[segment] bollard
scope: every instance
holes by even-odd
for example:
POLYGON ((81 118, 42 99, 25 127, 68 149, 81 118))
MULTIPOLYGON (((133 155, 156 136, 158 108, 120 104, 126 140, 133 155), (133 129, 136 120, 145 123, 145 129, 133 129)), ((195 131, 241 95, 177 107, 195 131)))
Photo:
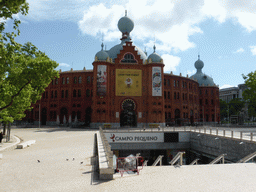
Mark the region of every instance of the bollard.
POLYGON ((233 138, 233 131, 231 131, 231 138, 233 138))
POLYGON ((225 130, 223 130, 223 137, 225 137, 225 130))
POLYGON ((242 130, 240 133, 240 138, 242 141, 243 134, 242 130))
POLYGON ((216 136, 218 136, 218 129, 216 129, 216 136))
POLYGON ((206 133, 206 128, 204 128, 204 133, 206 133))
POLYGON ((251 131, 250 136, 250 141, 253 141, 253 133, 251 131))
POLYGON ((210 129, 210 136, 212 133, 212 129, 210 129))

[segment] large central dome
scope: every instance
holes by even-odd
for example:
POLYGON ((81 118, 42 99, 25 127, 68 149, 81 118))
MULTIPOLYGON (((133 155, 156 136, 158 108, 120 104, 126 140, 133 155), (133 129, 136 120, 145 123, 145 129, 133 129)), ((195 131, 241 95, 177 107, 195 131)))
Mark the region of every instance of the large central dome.
MULTIPOLYGON (((113 62, 115 58, 116 59, 118 54, 119 54, 122 49, 123 51, 123 46, 125 45, 126 41, 131 41, 130 35, 129 35, 132 30, 133 30, 134 26, 134 22, 128 17, 127 16, 127 11, 125 15, 125 16, 121 18, 118 22, 118 27, 119 29, 122 33, 121 43, 117 45, 116 45, 110 49, 111 50, 106 51, 111 59, 112 58, 113 62)), ((146 54, 142 51, 139 47, 135 46, 135 51, 136 49, 139 56, 140 54, 140 57, 143 61, 144 62, 147 58, 146 54)))

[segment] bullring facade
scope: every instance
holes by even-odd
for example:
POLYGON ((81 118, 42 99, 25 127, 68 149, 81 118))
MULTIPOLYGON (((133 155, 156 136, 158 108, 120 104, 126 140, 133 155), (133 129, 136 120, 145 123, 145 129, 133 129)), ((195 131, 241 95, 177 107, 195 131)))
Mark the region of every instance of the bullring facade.
POLYGON ((95 55, 95 59, 93 63, 93 70, 73 70, 60 72, 60 77, 52 81, 46 89, 40 101, 33 105, 34 109, 27 112, 26 120, 36 122, 40 120, 41 124, 49 125, 60 124, 76 124, 93 127, 103 126, 108 127, 144 127, 153 126, 180 125, 184 123, 207 122, 219 122, 219 88, 214 84, 213 79, 202 72, 204 64, 199 57, 195 64, 197 71, 192 77, 164 73, 164 61, 156 52, 156 48, 154 45, 154 52, 148 56, 139 48, 134 45, 130 37, 130 33, 134 26, 133 21, 125 16, 118 21, 118 27, 122 34, 121 43, 108 50, 103 50, 104 45, 102 43, 102 49, 95 55))

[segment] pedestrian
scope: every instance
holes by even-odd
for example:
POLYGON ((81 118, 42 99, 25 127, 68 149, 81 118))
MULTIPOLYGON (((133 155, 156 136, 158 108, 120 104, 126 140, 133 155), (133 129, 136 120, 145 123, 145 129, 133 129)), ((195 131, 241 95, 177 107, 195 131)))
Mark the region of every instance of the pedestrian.
POLYGON ((2 131, 0 134, 0 143, 2 143, 3 135, 2 131))

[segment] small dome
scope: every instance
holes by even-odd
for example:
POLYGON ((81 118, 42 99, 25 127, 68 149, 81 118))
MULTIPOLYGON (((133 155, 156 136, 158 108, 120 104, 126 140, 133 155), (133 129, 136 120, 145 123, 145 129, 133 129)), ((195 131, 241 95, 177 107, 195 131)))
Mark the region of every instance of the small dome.
POLYGON ((151 59, 153 63, 160 63, 162 59, 161 56, 156 53, 153 53, 149 55, 148 60, 151 59))
POLYGON ((200 56, 198 56, 198 60, 196 61, 194 65, 197 70, 197 72, 189 78, 193 79, 192 78, 197 80, 199 84, 199 86, 205 85, 206 86, 211 85, 209 86, 213 86, 215 85, 213 79, 214 78, 212 78, 207 75, 203 73, 202 74, 202 69, 204 66, 204 65, 203 61, 200 60, 200 56))
POLYGON ((103 46, 103 42, 102 44, 101 47, 102 45, 102 50, 96 53, 95 58, 96 56, 98 60, 102 61, 106 61, 109 56, 107 52, 103 50, 104 44, 103 46))
POLYGON ((153 53, 149 55, 148 60, 151 59, 152 61, 152 63, 160 63, 162 59, 160 55, 159 55, 155 52, 156 48, 155 44, 153 47, 154 51, 153 53))
POLYGON ((134 22, 129 18, 126 16, 122 17, 118 22, 118 26, 119 30, 123 33, 127 33, 125 32, 129 33, 133 30, 134 26, 134 22))

